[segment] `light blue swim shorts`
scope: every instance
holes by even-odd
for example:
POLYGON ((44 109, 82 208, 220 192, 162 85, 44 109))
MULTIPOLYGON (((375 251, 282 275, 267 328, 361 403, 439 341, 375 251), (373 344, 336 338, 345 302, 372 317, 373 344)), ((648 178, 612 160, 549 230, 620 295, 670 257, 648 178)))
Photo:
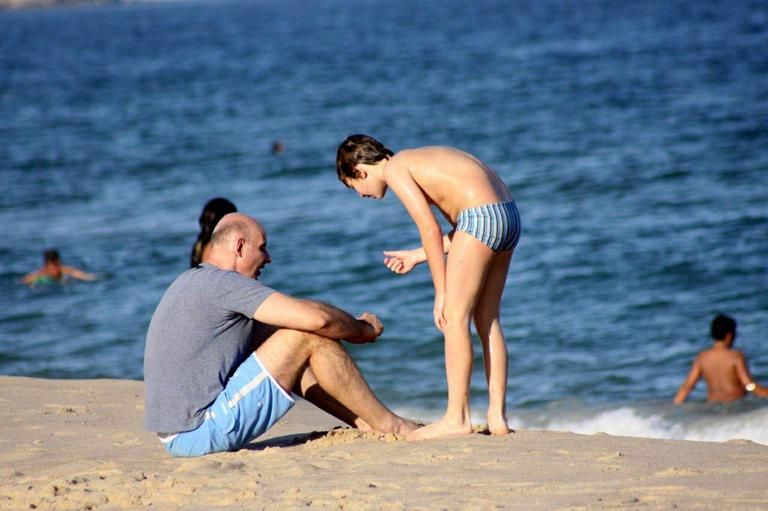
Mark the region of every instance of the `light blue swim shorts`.
POLYGON ((160 437, 160 441, 168 453, 178 457, 192 457, 217 452, 239 450, 251 440, 263 434, 287 413, 294 404, 294 400, 274 379, 253 353, 240 365, 223 390, 205 413, 205 420, 196 430, 160 437))
POLYGON ((521 230, 520 216, 514 201, 491 204, 460 210, 456 222, 456 230, 471 235, 496 252, 513 250, 519 241, 521 230))

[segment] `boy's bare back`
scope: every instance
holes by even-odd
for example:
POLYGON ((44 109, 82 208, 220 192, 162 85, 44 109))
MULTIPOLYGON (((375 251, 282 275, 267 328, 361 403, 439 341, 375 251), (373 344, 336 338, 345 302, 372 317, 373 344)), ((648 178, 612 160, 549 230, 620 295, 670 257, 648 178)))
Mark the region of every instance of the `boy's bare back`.
POLYGON ((397 179, 398 173, 404 170, 408 172, 430 202, 434 204, 454 222, 460 210, 496 202, 512 200, 510 192, 500 177, 474 156, 454 148, 437 146, 429 146, 400 151, 389 160, 384 176, 386 180, 397 179))
POLYGON ((739 375, 746 371, 745 367, 744 356, 741 352, 734 350, 728 350, 713 348, 699 354, 696 361, 699 365, 702 375, 707 385, 709 401, 731 401, 743 397, 746 393, 744 386, 739 375))
POLYGON ((724 315, 720 314, 713 319, 711 326, 711 331, 714 342, 712 348, 699 353, 692 364, 690 372, 678 391, 674 399, 675 404, 680 404, 685 401, 699 379, 703 377, 708 387, 708 401, 723 402, 733 401, 742 398, 749 392, 759 397, 768 397, 768 388, 761 386, 753 380, 748 370, 745 356, 739 351, 732 349, 736 333, 736 323, 734 319, 724 315))

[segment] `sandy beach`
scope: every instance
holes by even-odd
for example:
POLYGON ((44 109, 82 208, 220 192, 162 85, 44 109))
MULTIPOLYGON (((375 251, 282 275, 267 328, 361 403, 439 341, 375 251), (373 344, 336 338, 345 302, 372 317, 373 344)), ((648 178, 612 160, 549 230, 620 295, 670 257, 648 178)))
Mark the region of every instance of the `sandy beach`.
POLYGON ((519 431, 503 438, 480 434, 413 444, 392 435, 382 436, 340 427, 334 419, 301 401, 274 429, 244 450, 193 459, 174 459, 165 454, 155 436, 142 430, 143 382, 116 380, 48 380, 0 376, 2 408, 0 423, 0 510, 45 509, 199 509, 508 509, 768 509, 768 446, 737 439, 723 443, 653 440, 600 434, 588 436, 549 431, 519 431))

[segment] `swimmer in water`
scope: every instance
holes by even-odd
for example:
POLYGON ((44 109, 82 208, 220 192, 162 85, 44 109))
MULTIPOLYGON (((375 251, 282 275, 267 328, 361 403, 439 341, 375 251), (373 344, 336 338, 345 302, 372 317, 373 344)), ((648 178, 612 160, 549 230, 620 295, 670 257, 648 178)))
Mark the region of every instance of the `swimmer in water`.
POLYGON ((734 319, 724 315, 718 315, 711 323, 711 332, 714 343, 711 348, 698 354, 694 360, 688 376, 680 388, 674 399, 674 404, 680 404, 684 402, 698 381, 703 377, 708 387, 707 400, 711 402, 727 402, 739 399, 751 393, 759 397, 768 397, 768 388, 762 386, 753 379, 747 367, 746 358, 742 352, 733 349, 733 345, 736 335, 736 323, 734 319))
POLYGON ((40 285, 45 285, 55 283, 61 283, 68 276, 79 280, 90 281, 96 280, 96 276, 75 268, 63 265, 60 258, 58 250, 47 250, 43 253, 44 265, 39 269, 26 275, 20 282, 33 287, 40 285))

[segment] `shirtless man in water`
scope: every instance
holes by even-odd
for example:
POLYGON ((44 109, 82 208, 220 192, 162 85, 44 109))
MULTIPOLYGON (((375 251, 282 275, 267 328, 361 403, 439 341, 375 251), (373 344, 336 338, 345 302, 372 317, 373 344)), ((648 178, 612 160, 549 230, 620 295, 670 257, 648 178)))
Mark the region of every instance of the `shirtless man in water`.
POLYGON ((761 397, 768 397, 768 389, 756 383, 751 376, 748 370, 745 357, 742 352, 731 349, 736 335, 736 323, 731 317, 719 315, 712 321, 711 330, 714 341, 713 347, 698 354, 694 361, 689 375, 678 391, 674 399, 675 404, 682 404, 702 376, 706 382, 708 389, 707 400, 713 402, 727 402, 742 398, 749 392, 761 397))

